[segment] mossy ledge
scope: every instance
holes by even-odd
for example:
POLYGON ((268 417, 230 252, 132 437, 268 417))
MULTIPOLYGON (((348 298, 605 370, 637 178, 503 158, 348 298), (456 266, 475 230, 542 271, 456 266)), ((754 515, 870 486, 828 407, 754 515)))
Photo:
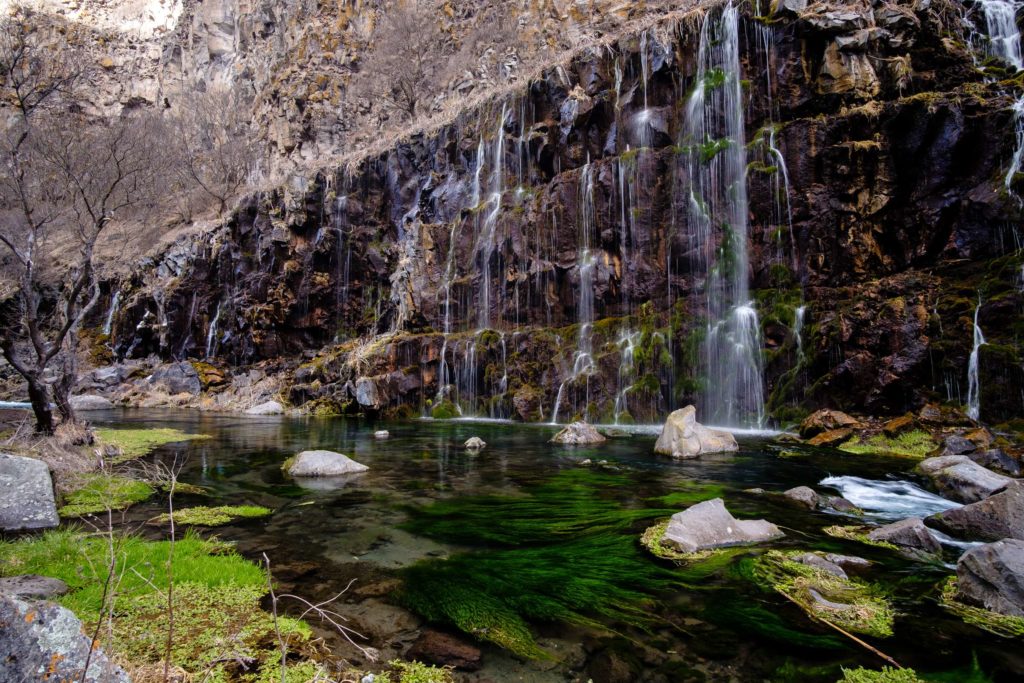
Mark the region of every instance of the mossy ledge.
POLYGON ((123 476, 110 474, 88 474, 77 477, 71 481, 72 491, 64 497, 64 504, 59 510, 60 517, 71 518, 112 511, 123 510, 150 497, 156 491, 148 483, 123 476))
POLYGON ((998 636, 1005 638, 1024 638, 1024 618, 996 613, 983 608, 965 604, 957 599, 957 584, 956 577, 950 577, 945 583, 941 592, 940 601, 943 607, 955 614, 966 622, 998 636))
POLYGON ((666 520, 646 529, 640 539, 641 544, 650 552, 658 558, 679 562, 695 562, 707 559, 718 552, 714 550, 707 550, 688 553, 679 551, 664 545, 662 541, 670 521, 666 520))
POLYGON ((141 458, 159 447, 167 444, 209 438, 207 435, 187 433, 176 429, 166 428, 132 429, 96 428, 94 434, 102 446, 111 446, 119 450, 120 454, 114 458, 114 462, 121 463, 141 458))
MULTIPOLYGON (((214 507, 198 506, 173 511, 173 521, 179 525, 212 527, 225 525, 237 520, 261 518, 271 515, 273 511, 266 507, 251 505, 244 505, 240 506, 220 506, 214 507)), ((169 524, 172 517, 171 513, 164 513, 149 520, 147 524, 155 526, 165 526, 169 524)))

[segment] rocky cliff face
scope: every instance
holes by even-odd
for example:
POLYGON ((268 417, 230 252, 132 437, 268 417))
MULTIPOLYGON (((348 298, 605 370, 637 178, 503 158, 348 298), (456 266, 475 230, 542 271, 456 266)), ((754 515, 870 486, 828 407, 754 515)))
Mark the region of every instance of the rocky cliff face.
POLYGON ((596 421, 653 421, 674 407, 707 395, 707 336, 716 334, 714 277, 744 267, 761 338, 758 361, 768 412, 781 422, 818 405, 875 413, 899 413, 932 400, 965 401, 974 306, 989 343, 980 350, 982 420, 1002 421, 1022 414, 1021 325, 1020 176, 1009 173, 1017 146, 1013 105, 1021 89, 1020 74, 978 54, 981 36, 968 31, 981 9, 949 1, 805 5, 788 0, 768 17, 744 8, 739 21, 739 73, 699 62, 724 9, 709 3, 681 19, 663 21, 549 71, 514 95, 468 111, 436 130, 399 141, 388 151, 347 168, 292 177, 285 186, 248 198, 225 224, 201 240, 185 239, 109 290, 120 291, 110 333, 117 357, 194 358, 238 367, 274 358, 287 372, 287 400, 320 411, 400 411, 475 414, 531 420, 584 416, 596 421), (726 113, 704 106, 709 135, 694 139, 695 92, 711 93, 732 83, 742 95, 743 139, 714 136, 726 113), (739 145, 746 163, 744 186, 706 187, 701 179, 739 145), (711 192, 734 204, 741 188, 748 198, 733 225, 708 219, 711 192), (750 248, 736 248, 737 220, 744 223, 750 248), (696 252, 709 243, 711 259, 696 252))

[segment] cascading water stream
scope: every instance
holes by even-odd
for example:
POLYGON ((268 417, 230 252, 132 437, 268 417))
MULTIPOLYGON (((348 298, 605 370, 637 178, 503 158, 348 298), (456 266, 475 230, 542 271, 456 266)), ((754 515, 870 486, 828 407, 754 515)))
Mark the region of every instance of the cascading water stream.
POLYGON ((1016 14, 1019 4, 1005 0, 977 0, 977 4, 981 6, 987 27, 988 47, 988 52, 993 55, 1004 60, 1018 70, 1024 69, 1024 59, 1022 55, 1020 34, 1016 21, 1016 14))
MULTIPOLYGON (((1016 176, 1020 173, 1024 164, 1024 95, 1021 95, 1016 101, 1013 107, 1015 124, 1016 148, 1010 166, 1004 179, 1004 185, 1007 191, 1015 196, 1017 196, 1013 188, 1016 176)), ((1018 202, 1024 203, 1024 200, 1018 197, 1018 202)))
POLYGON ((979 324, 978 319, 981 306, 980 298, 974 314, 973 325, 973 345, 968 364, 968 386, 967 413, 970 418, 976 421, 980 418, 980 394, 979 357, 980 347, 986 343, 985 339, 979 324))
POLYGON ((495 249, 497 223, 502 209, 502 198, 504 190, 504 150, 505 138, 504 131, 507 115, 507 105, 503 104, 495 141, 490 186, 489 207, 481 229, 479 248, 481 271, 481 288, 479 301, 480 307, 478 314, 478 328, 483 329, 491 327, 491 260, 495 249))
POLYGON ((805 304, 796 308, 794 312, 794 324, 793 333, 797 351, 797 366, 802 365, 805 358, 802 335, 805 320, 806 308, 805 304))
POLYGON ((628 394, 633 387, 635 379, 635 351, 639 340, 640 334, 627 328, 623 332, 617 344, 620 350, 620 363, 618 373, 618 389, 615 400, 614 409, 614 423, 618 426, 621 417, 629 412, 628 401, 628 394))
POLYGON ((216 352, 217 334, 219 319, 221 314, 222 302, 218 300, 214 316, 211 321, 207 335, 204 359, 208 360, 212 358, 216 352))
POLYGON ((766 423, 761 363, 762 344, 758 316, 750 301, 748 252, 748 212, 743 101, 739 55, 739 10, 730 3, 717 20, 705 16, 701 32, 696 86, 687 104, 686 142, 691 146, 689 176, 691 180, 689 223, 698 273, 706 273, 705 289, 709 329, 704 344, 705 389, 703 393, 705 419, 716 424, 740 427, 761 427, 766 423))
POLYGON ((109 309, 103 327, 103 334, 108 337, 109 337, 112 331, 113 322, 120 302, 121 294, 121 290, 117 289, 113 295, 109 309))

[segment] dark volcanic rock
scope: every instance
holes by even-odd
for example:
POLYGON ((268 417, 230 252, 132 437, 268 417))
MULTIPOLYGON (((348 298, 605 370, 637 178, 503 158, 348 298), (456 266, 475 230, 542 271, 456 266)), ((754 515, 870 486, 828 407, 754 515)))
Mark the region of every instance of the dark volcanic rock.
POLYGON ((912 555, 923 553, 927 555, 938 555, 941 551, 941 547, 938 541, 931 535, 921 519, 915 517, 892 523, 873 530, 868 533, 868 538, 873 541, 887 542, 897 546, 912 555))
POLYGON ((202 389, 202 384, 198 372, 192 364, 187 362, 177 362, 157 368, 149 378, 149 382, 152 387, 162 390, 169 394, 183 394, 198 395, 202 389))
POLYGON ((787 490, 782 494, 786 499, 797 506, 812 510, 816 509, 819 505, 819 496, 814 490, 806 486, 800 486, 787 490))
POLYGON ((1024 540, 1024 484, 1015 481, 1003 491, 981 501, 933 515, 927 518, 928 525, 961 539, 995 541, 1005 539, 1013 539, 1024 540))
POLYGON ((1008 539, 973 548, 961 557, 957 565, 957 598, 963 602, 1005 615, 1024 617, 1024 541, 1008 539))
POLYGON ((1021 461, 998 448, 993 448, 986 450, 977 450, 967 455, 973 461, 985 467, 1005 474, 1014 477, 1021 477, 1022 469, 1021 461))

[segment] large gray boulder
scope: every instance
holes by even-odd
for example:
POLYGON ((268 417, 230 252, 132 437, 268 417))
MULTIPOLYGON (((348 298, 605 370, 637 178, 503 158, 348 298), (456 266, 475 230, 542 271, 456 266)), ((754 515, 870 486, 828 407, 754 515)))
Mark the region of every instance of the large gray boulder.
POLYGON ((585 445, 602 443, 607 440, 595 427, 585 422, 579 421, 570 424, 556 434, 551 440, 551 442, 566 445, 585 445))
POLYGON ((5 577, 0 578, 0 594, 4 594, 22 599, 31 598, 43 599, 66 594, 69 589, 66 583, 59 579, 31 574, 5 577))
POLYGON ((302 451, 286 462, 283 467, 286 473, 294 477, 329 477, 361 473, 367 471, 368 467, 351 459, 340 453, 324 450, 302 451))
POLYGON ((696 421, 696 408, 691 405, 675 411, 669 415, 655 446, 655 452, 677 458, 687 459, 698 457, 703 454, 738 451, 739 447, 733 435, 727 432, 707 428, 696 421))
POLYGON ((927 518, 928 525, 959 538, 969 540, 996 541, 1006 539, 1024 540, 1024 483, 1015 481, 1003 491, 981 501, 935 514, 927 518))
POLYGON ((715 498, 695 505, 672 516, 661 542, 681 552, 687 553, 716 548, 757 543, 773 540, 784 536, 777 526, 764 520, 738 520, 731 515, 720 498, 715 498))
POLYGON ((262 416, 279 415, 284 412, 284 408, 282 404, 276 401, 271 400, 252 407, 245 411, 245 415, 262 416))
POLYGON ((966 455, 973 461, 982 466, 1013 477, 1020 477, 1022 473, 1022 466, 1020 460, 1008 454, 1000 448, 992 448, 984 450, 978 450, 966 455))
POLYGON ((366 377, 361 377, 356 380, 355 387, 355 397, 358 404, 365 409, 374 410, 379 410, 381 407, 381 400, 380 395, 376 381, 372 378, 366 377))
POLYGON ((78 411, 84 411, 107 410, 114 408, 114 404, 106 398, 98 395, 81 395, 70 398, 70 403, 73 410, 78 411))
POLYGON ((54 528, 60 523, 55 503, 53 485, 49 469, 46 463, 36 459, 0 453, 0 531, 16 531, 54 528))
POLYGON ((170 395, 183 394, 197 395, 201 392, 202 384, 198 373, 191 363, 183 361, 158 367, 147 380, 153 388, 161 389, 170 395))
POLYGON ((957 597, 960 601, 1002 614, 1020 617, 1024 617, 1024 541, 1008 539, 972 548, 961 557, 957 565, 957 597))
POLYGON ((1003 489, 1013 480, 1009 477, 994 472, 978 464, 965 455, 949 455, 925 459, 918 464, 918 470, 931 479, 941 495, 959 502, 972 503, 985 499, 1003 489))
POLYGON ((903 552, 911 556, 932 555, 937 555, 941 553, 941 545, 928 530, 921 519, 916 517, 912 517, 877 528, 868 533, 867 538, 872 541, 889 543, 896 546, 903 552))
POLYGON ((51 602, 36 603, 0 593, 0 654, 0 681, 20 682, 25 681, 70 681, 90 683, 129 683, 129 677, 120 667, 111 662, 103 651, 91 648, 91 638, 84 633, 82 622, 69 610, 51 602))

